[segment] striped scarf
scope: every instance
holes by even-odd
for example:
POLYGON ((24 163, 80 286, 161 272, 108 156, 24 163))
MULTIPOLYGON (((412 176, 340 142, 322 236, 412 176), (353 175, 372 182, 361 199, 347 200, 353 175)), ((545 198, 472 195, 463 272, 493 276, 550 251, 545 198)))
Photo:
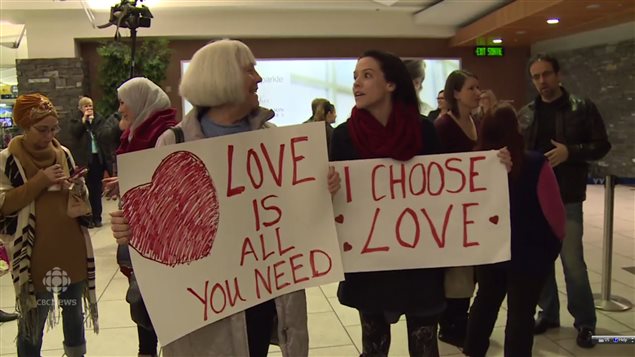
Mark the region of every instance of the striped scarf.
MULTIPOLYGON (((34 285, 30 274, 31 256, 35 238, 35 203, 34 201, 13 215, 5 216, 0 215, 0 237, 4 240, 9 252, 12 263, 12 275, 16 298, 16 310, 21 314, 23 333, 34 341, 40 332, 35 330, 37 319, 37 302, 34 285)), ((84 307, 90 318, 86 320, 88 325, 93 327, 95 333, 98 333, 98 321, 97 300, 95 288, 95 263, 90 236, 86 227, 81 226, 87 250, 87 283, 84 288, 83 297, 84 307)), ((19 160, 6 149, 0 152, 0 207, 4 204, 6 192, 22 185, 27 181, 24 170, 19 160)), ((52 306, 48 316, 49 326, 57 325, 60 308, 59 303, 56 308, 52 306)), ((70 153, 64 147, 67 163, 70 168, 75 166, 70 153)))

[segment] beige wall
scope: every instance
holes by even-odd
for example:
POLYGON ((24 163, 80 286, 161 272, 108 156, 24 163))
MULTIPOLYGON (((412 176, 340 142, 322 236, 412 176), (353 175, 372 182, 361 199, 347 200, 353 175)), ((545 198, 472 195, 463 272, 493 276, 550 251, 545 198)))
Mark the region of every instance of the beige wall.
MULTIPOLYGON (((407 12, 385 11, 357 11, 349 10, 331 11, 315 10, 311 11, 293 10, 234 10, 210 8, 201 8, 195 12, 190 9, 162 9, 152 10, 154 17, 150 28, 139 29, 139 36, 158 36, 178 38, 220 38, 227 37, 240 38, 321 37, 344 38, 356 37, 411 38, 449 38, 455 33, 454 28, 449 26, 436 26, 416 25, 412 14, 407 12)), ((114 37, 115 26, 104 29, 93 29, 82 10, 57 11, 53 10, 33 10, 24 18, 29 36, 29 58, 40 58, 76 57, 75 40, 114 37)), ((95 15, 97 25, 107 23, 108 12, 99 12, 95 15)), ((129 36, 128 29, 122 29, 121 34, 125 37, 129 36)))
MULTIPOLYGON (((507 48, 505 58, 479 58, 474 56, 472 48, 462 48, 448 47, 447 40, 431 39, 375 38, 311 38, 297 39, 285 38, 273 39, 241 38, 251 48, 257 58, 355 58, 368 49, 379 49, 389 51, 403 57, 450 58, 460 58, 464 69, 472 71, 479 77, 482 88, 492 89, 499 99, 511 100, 516 107, 523 106, 526 96, 526 64, 529 54, 529 47, 507 48)), ((168 93, 174 106, 181 112, 181 100, 178 94, 178 84, 180 80, 180 64, 182 60, 189 60, 195 51, 207 43, 207 40, 172 40, 170 46, 173 50, 166 81, 160 84, 168 93)), ((101 92, 98 87, 97 72, 99 61, 96 51, 98 44, 95 40, 80 43, 80 54, 87 62, 89 70, 88 76, 91 86, 90 95, 98 100, 101 96, 101 92)))

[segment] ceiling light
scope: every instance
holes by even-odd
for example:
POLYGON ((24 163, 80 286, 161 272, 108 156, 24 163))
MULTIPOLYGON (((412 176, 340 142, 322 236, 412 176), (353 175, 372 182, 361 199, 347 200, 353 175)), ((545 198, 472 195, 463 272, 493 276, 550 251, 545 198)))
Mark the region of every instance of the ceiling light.
POLYGON ((590 4, 585 7, 588 9, 596 9, 600 8, 600 4, 590 4))
POLYGON ((515 34, 522 35, 527 33, 527 31, 523 30, 519 30, 515 32, 517 33, 515 34))
POLYGON ((556 24, 557 24, 561 21, 557 18, 549 18, 551 19, 547 19, 546 22, 551 25, 556 24))
POLYGON ((500 38, 496 38, 492 40, 492 43, 496 44, 500 44, 504 41, 500 38))
MULTIPOLYGON (((94 10, 103 10, 110 9, 113 5, 117 5, 122 2, 118 0, 116 1, 110 0, 83 0, 88 3, 88 7, 94 10)), ((162 0, 144 0, 142 1, 137 1, 137 6, 144 5, 150 8, 156 7, 162 0)))

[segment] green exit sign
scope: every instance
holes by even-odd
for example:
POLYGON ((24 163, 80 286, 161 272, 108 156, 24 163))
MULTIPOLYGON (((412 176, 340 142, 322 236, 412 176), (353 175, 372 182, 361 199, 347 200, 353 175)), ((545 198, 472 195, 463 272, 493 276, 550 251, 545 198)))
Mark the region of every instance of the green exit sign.
POLYGON ((503 57, 504 55, 504 48, 499 46, 494 47, 492 46, 476 46, 474 52, 477 57, 503 57))

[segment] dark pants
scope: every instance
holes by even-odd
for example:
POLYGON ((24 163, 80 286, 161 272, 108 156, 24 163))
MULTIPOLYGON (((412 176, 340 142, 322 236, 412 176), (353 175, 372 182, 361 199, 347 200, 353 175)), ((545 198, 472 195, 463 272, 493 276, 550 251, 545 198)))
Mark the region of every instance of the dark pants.
POLYGON ((93 153, 89 161, 88 172, 86 178, 86 182, 89 193, 89 198, 91 206, 93 222, 98 223, 102 221, 101 217, 102 213, 102 182, 105 169, 106 171, 106 166, 100 162, 99 155, 93 153))
POLYGON ((250 357, 267 357, 269 346, 271 340, 274 324, 274 319, 276 315, 276 309, 274 300, 270 300, 249 308, 245 311, 247 327, 248 341, 250 357))
POLYGON ((489 338, 494 327, 501 304, 506 295, 508 308, 505 332, 504 353, 505 357, 532 357, 534 316, 540 293, 544 285, 548 272, 541 273, 535 272, 520 272, 509 269, 506 265, 498 264, 490 264, 476 267, 478 290, 474 301, 470 310, 467 334, 464 347, 464 354, 473 357, 485 356, 489 346, 489 338))
MULTIPOLYGON (((390 324, 383 313, 365 313, 360 311, 360 316, 362 331, 362 344, 363 348, 362 357, 381 357, 388 356, 391 338, 390 324)), ((409 353, 411 357, 417 356, 426 357, 438 357, 439 355, 437 340, 437 325, 438 317, 419 317, 406 314, 408 338, 408 343, 409 353)))
POLYGON ((138 325, 137 325, 139 344, 139 354, 144 355, 157 356, 157 349, 158 339, 156 334, 154 330, 150 329, 150 330, 138 325))
POLYGON ((445 335, 455 337, 458 339, 463 340, 467 329, 468 312, 470 305, 470 298, 446 298, 446 308, 441 317, 439 323, 441 332, 445 335))
POLYGON ((137 324, 137 328, 139 345, 139 354, 144 355, 157 356, 157 350, 158 338, 153 328, 149 314, 142 298, 138 298, 140 299, 131 304, 129 300, 132 320, 137 324))
MULTIPOLYGON (((78 282, 69 285, 64 291, 58 294, 58 298, 62 311, 62 326, 64 339, 63 342, 65 355, 71 357, 76 357, 83 356, 86 352, 86 346, 84 326, 84 318, 82 300, 83 293, 86 282, 78 282)), ((37 306, 37 314, 33 333, 36 335, 27 337, 23 318, 19 320, 17 343, 17 354, 21 357, 31 357, 40 356, 42 346, 44 330, 46 325, 50 308, 55 308, 55 303, 52 292, 36 292, 37 306)))

